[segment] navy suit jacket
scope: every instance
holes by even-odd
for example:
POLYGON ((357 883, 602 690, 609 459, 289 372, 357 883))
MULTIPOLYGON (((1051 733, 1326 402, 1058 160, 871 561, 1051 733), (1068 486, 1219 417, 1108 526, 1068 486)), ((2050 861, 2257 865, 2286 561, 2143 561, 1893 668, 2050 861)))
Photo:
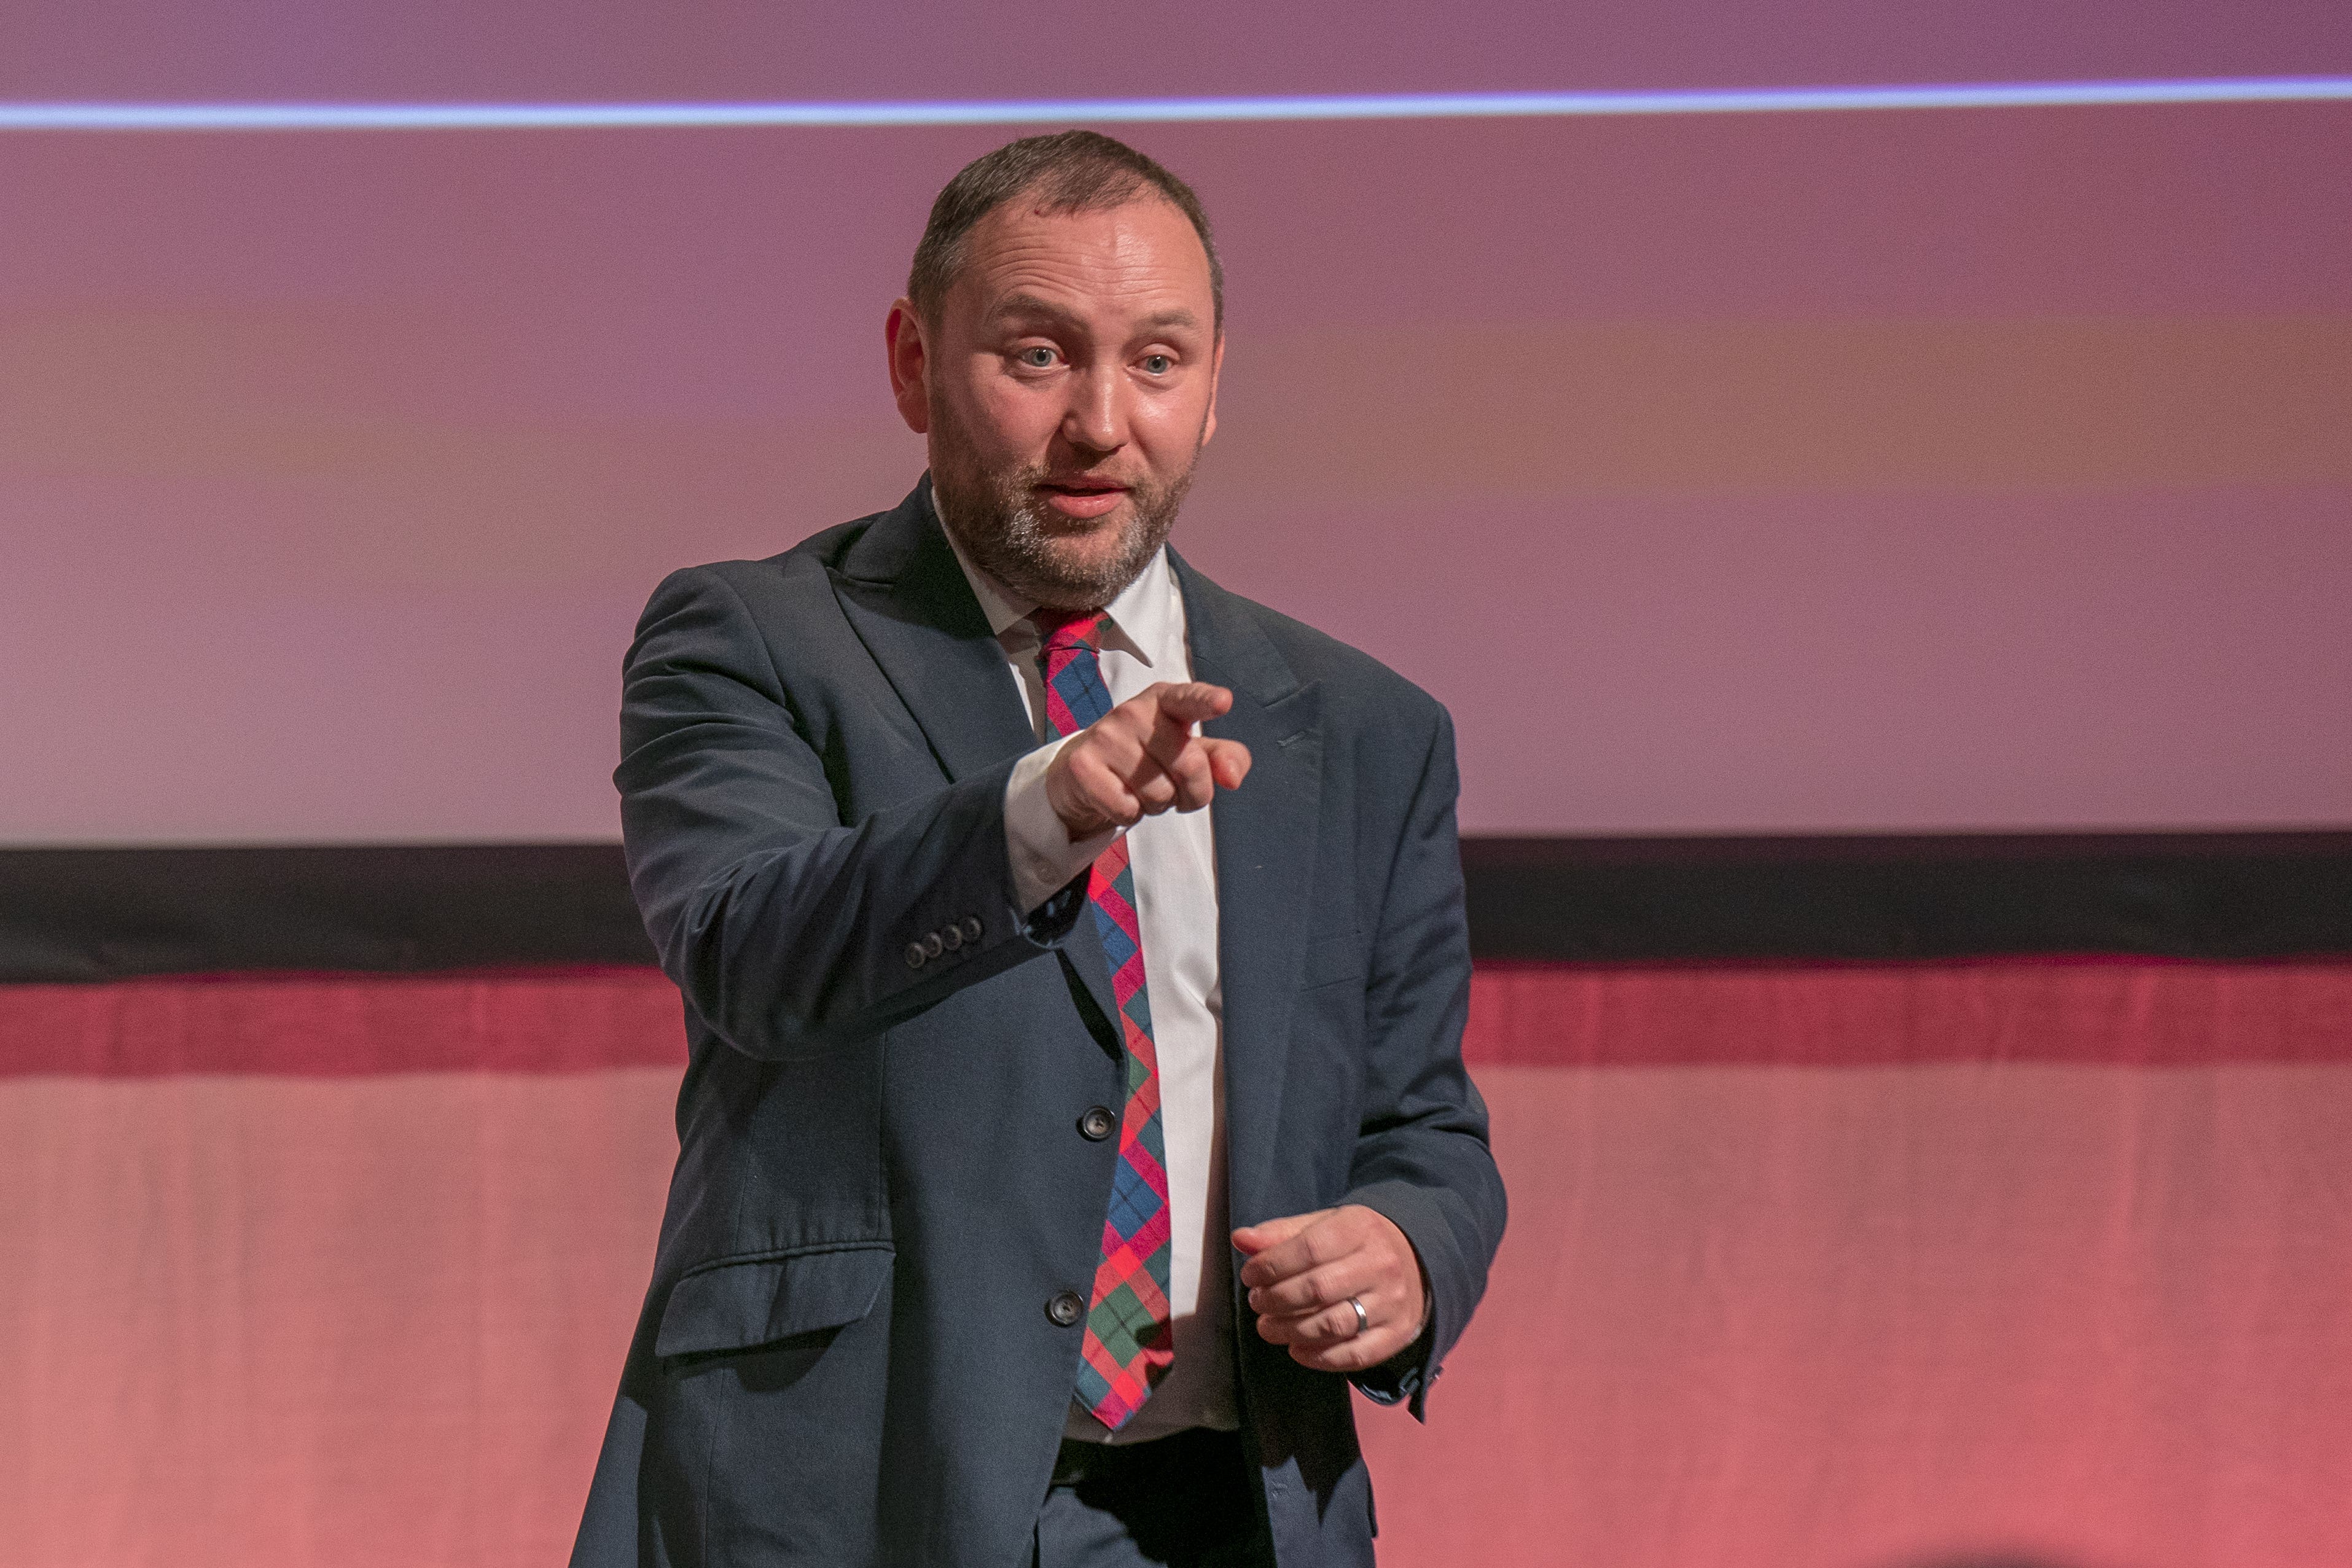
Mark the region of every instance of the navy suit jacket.
MULTIPOLYGON (((1002 810, 1011 766, 1036 743, 999 647, 940 528, 925 482, 896 509, 825 531, 776 558, 680 570, 653 594, 626 663, 619 785, 632 885, 664 966, 683 991, 691 1052, 677 1110, 680 1146, 653 1276, 573 1553, 575 1568, 700 1564, 941 1564, 1009 1568, 1022 1562, 1071 1401, 1082 1336, 1047 1306, 1092 1281, 1117 1146, 1078 1131, 1088 1107, 1118 1104, 1123 1067, 1109 973, 1077 880, 1034 913, 1015 907, 1002 810), (917 965, 914 946, 951 927, 978 936, 917 965)), ((1214 800, 1230 1213, 1237 1226, 1353 1201, 1393 1218, 1423 1261, 1433 1314, 1420 1346, 1364 1384, 1376 1396, 1420 1402, 1481 1294, 1505 1214, 1483 1106, 1458 1055, 1469 986, 1450 721, 1437 702, 1360 653, 1215 586, 1172 555, 1198 677, 1233 689, 1232 713, 1205 727, 1251 748, 1251 777, 1214 800)), ((1234 1354, 1247 1448, 1261 1470, 1272 1538, 1284 1565, 1370 1563, 1373 1512, 1346 1379, 1302 1368, 1261 1339, 1237 1300, 1234 1354)))

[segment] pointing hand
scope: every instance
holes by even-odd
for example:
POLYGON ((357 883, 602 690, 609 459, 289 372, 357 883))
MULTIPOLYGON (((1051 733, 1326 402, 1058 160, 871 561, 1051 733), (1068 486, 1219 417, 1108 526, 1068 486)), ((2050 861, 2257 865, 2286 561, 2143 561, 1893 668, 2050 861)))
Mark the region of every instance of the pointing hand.
POLYGON ((1074 841, 1171 809, 1190 812, 1209 804, 1216 789, 1238 788, 1251 767, 1251 754, 1240 742, 1195 735, 1195 724, 1227 713, 1234 699, 1226 688, 1201 683, 1159 683, 1113 708, 1061 747, 1046 771, 1045 785, 1047 799, 1074 841))

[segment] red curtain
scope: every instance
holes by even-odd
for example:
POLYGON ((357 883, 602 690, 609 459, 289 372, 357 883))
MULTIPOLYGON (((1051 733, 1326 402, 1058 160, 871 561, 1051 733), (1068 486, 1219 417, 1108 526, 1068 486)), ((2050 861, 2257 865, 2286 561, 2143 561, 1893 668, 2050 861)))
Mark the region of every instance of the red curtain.
MULTIPOLYGON (((1490 1104, 1514 1215, 1488 1298, 1420 1428, 1395 1412, 1363 1409, 1389 1563, 1575 1563, 1580 1568, 1885 1568, 2005 1552, 2087 1568, 2306 1568, 2352 1556, 2352 967, 2013 961, 1909 966, 1482 969, 1466 1049, 1490 1104)), ((0 991, 0 1556, 39 1564, 512 1564, 562 1559, 659 1223, 682 1040, 676 993, 655 973, 618 970, 388 977, 226 976, 0 991)))

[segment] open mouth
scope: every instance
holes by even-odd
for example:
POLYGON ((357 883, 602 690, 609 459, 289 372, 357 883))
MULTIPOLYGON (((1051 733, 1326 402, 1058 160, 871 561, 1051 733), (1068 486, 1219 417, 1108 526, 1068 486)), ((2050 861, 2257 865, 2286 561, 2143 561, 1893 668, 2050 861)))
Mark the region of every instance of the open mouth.
POLYGON ((1127 486, 1109 482, 1079 480, 1047 482, 1039 486, 1049 507, 1058 513, 1075 518, 1090 518, 1099 517, 1115 508, 1128 494, 1127 486))

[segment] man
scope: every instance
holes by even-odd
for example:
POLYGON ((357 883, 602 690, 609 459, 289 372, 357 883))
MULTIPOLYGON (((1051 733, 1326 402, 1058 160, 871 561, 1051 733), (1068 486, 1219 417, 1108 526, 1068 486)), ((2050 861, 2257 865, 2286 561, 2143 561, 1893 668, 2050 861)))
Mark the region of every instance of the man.
POLYGON ((626 665, 620 786, 633 886, 666 967, 685 992, 691 1052, 677 1113, 682 1145, 649 1293, 574 1552, 575 1565, 1367 1563, 1375 1523, 1347 1388, 1420 1407, 1482 1290, 1505 1214, 1481 1103, 1458 1058, 1468 986, 1449 720, 1438 704, 1363 655, 1214 586, 1162 545, 1214 418, 1223 287, 1207 223, 1189 188, 1120 142, 1076 131, 1014 142, 965 168, 940 195, 886 332, 898 409, 929 444, 929 475, 898 508, 822 533, 779 557, 677 572, 653 595, 626 665))

